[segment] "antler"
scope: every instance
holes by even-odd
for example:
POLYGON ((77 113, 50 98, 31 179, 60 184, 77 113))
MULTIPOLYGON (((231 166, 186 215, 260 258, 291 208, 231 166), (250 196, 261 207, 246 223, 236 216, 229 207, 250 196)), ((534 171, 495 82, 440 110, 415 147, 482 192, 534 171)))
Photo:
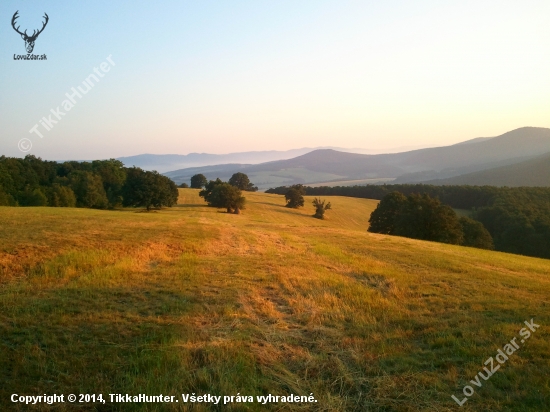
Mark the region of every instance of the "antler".
POLYGON ((16 32, 23 36, 24 36, 29 39, 36 39, 40 33, 44 30, 49 21, 49 17, 46 12, 43 18, 45 18, 45 22, 43 22, 43 26, 39 31, 33 30, 33 34, 29 37, 26 29, 24 33, 18 30, 20 26, 15 27, 16 21, 19 16, 18 15, 18 11, 16 11, 12 18, 12 26, 16 32))
POLYGON ((23 33, 19 31, 19 25, 16 29, 16 26, 15 28, 16 20, 19 16, 18 15, 18 11, 16 11, 12 18, 12 26, 17 33, 23 36, 27 36, 26 31, 23 33))
POLYGON ((44 29, 48 23, 49 19, 49 18, 46 12, 44 17, 43 15, 43 18, 45 18, 45 23, 44 21, 43 26, 35 35, 34 32, 32 37, 37 37, 44 29))

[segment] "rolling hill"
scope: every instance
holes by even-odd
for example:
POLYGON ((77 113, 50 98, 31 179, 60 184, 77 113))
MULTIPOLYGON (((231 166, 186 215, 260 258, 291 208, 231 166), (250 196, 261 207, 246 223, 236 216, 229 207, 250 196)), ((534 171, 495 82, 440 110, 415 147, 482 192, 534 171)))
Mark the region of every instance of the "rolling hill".
POLYGON ((428 184, 441 185, 471 185, 484 186, 482 185, 515 187, 526 186, 550 186, 550 153, 533 159, 506 166, 491 169, 475 173, 466 174, 447 179, 433 180, 424 182, 428 184))
MULTIPOLYGON (((310 196, 303 210, 286 209, 283 196, 247 192, 248 205, 241 215, 229 215, 205 206, 195 189, 181 190, 178 207, 147 213, 134 210, 109 211, 62 208, 0 208, 0 374, 0 410, 26 410, 24 405, 10 403, 11 394, 102 394, 107 403, 55 404, 57 410, 215 411, 219 410, 384 411, 453 411, 459 408, 450 395, 463 399, 463 390, 483 367, 484 362, 518 334, 530 319, 542 326, 526 341, 492 377, 481 385, 459 410, 467 412, 542 411, 549 409, 550 360, 549 261, 508 254, 367 233, 368 218, 377 203, 373 200, 332 197, 327 221, 313 220, 310 196), (182 394, 253 395, 255 403, 184 404, 182 394), (110 402, 109 394, 174 395, 179 403, 147 404, 110 402), (313 395, 315 403, 256 403, 256 396, 313 395)), ((36 410, 51 410, 50 406, 40 405, 36 410)))
MULTIPOLYGON (((237 164, 239 167, 245 164, 255 164, 293 158, 321 148, 302 148, 283 151, 258 151, 242 152, 226 154, 192 153, 186 155, 168 154, 164 155, 150 154, 144 154, 117 158, 126 166, 130 167, 134 166, 142 168, 145 170, 156 170, 161 173, 177 169, 186 168, 192 168, 224 164, 237 164)), ((367 153, 367 149, 349 149, 333 148, 331 149, 346 151, 356 153, 367 153)))
POLYGON ((187 182, 193 174, 204 173, 210 180, 219 177, 226 180, 234 173, 240 171, 248 174, 252 181, 262 189, 269 187, 299 183, 310 183, 333 182, 367 179, 379 179, 386 182, 389 178, 396 178, 395 183, 410 183, 451 177, 517 163, 528 160, 550 151, 550 129, 528 127, 515 130, 494 138, 479 138, 449 146, 416 150, 402 153, 371 155, 341 152, 334 150, 316 150, 294 158, 252 165, 228 164, 198 168, 175 170, 164 174, 178 183, 187 182))

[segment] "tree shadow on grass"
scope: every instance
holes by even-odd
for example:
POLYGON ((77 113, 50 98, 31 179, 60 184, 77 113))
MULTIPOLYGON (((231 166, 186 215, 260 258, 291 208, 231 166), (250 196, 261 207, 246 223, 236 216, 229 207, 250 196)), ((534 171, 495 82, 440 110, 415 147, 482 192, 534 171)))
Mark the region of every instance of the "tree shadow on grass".
POLYGON ((269 202, 250 202, 256 204, 261 204, 270 206, 281 207, 288 209, 285 205, 278 204, 269 202))
POLYGON ((173 206, 173 208, 197 208, 210 207, 206 204, 180 204, 173 206))

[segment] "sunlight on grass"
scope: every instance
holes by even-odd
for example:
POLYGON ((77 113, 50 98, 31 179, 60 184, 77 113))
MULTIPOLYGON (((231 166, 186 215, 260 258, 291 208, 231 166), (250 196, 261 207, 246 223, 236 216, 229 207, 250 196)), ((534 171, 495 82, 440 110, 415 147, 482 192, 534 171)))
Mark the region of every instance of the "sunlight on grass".
MULTIPOLYGON (((14 409, 8 398, 13 393, 108 393, 151 394, 211 393, 216 395, 315 394, 318 404, 296 406, 286 410, 337 411, 451 411, 459 406, 452 400, 483 366, 483 361, 518 333, 524 321, 533 318, 544 326, 462 407, 462 411, 542 411, 548 404, 549 379, 550 261, 368 233, 368 218, 378 202, 366 199, 330 198, 333 207, 323 221, 312 218, 311 198, 304 209, 285 209, 283 196, 247 192, 247 207, 239 217, 206 207, 195 189, 181 189, 179 206, 152 213, 45 208, 0 208, 0 371, 0 407, 14 409)), ((222 410, 201 405, 187 409, 180 404, 150 404, 104 405, 96 410, 222 410)), ((227 410, 281 410, 281 405, 226 406, 227 410)), ((75 409, 63 404, 54 410, 95 410, 89 405, 75 409)))

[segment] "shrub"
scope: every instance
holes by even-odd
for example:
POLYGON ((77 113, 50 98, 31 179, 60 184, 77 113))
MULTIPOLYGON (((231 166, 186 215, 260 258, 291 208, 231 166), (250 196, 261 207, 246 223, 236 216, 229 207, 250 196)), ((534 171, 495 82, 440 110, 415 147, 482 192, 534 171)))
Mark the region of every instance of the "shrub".
POLYGON ((316 210, 314 215, 312 215, 316 218, 320 219, 324 219, 324 215, 326 210, 330 210, 331 209, 331 205, 330 201, 329 203, 325 205, 325 201, 320 199, 321 198, 315 198, 313 202, 312 202, 316 210))

